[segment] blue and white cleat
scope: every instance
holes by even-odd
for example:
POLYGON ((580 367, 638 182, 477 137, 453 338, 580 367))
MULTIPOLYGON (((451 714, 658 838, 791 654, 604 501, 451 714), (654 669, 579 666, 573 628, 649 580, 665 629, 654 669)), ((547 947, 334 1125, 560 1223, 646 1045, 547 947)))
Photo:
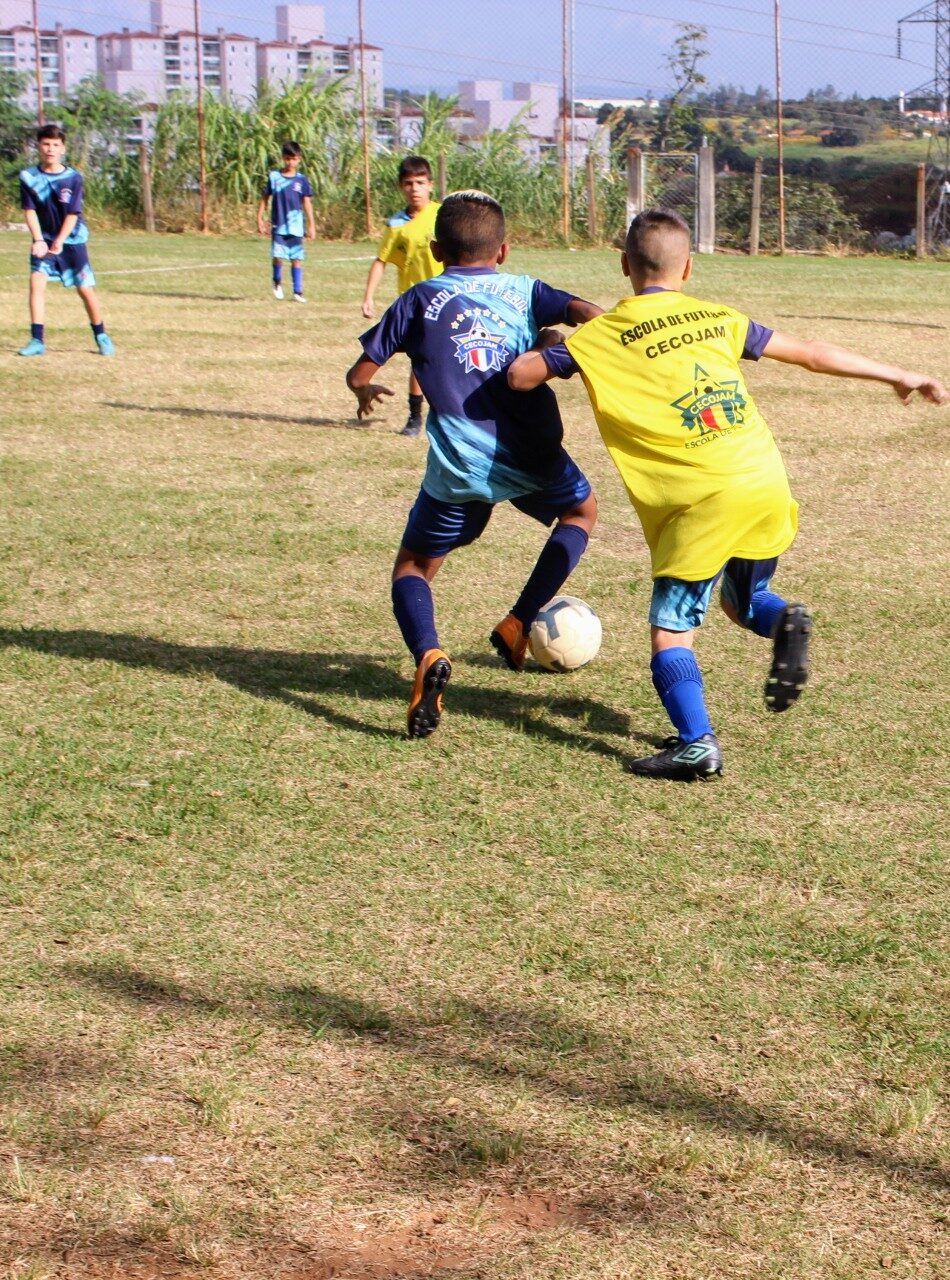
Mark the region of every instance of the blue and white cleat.
POLYGON ((96 341, 101 355, 106 356, 113 356, 116 354, 114 344, 110 336, 106 333, 96 335, 96 341))
POLYGON ((18 355, 25 357, 41 356, 46 354, 46 350, 45 343, 40 340, 32 337, 29 342, 22 348, 18 350, 18 355))

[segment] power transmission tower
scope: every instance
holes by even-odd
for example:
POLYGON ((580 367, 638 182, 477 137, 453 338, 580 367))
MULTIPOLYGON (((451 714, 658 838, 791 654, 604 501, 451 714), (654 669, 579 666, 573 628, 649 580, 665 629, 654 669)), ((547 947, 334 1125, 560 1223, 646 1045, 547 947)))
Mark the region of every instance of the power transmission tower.
POLYGON ((950 103, 950 0, 933 0, 898 21, 898 57, 901 57, 901 36, 904 25, 931 24, 935 30, 935 72, 933 80, 917 88, 908 96, 934 99, 936 114, 931 132, 926 166, 926 225, 929 250, 950 243, 950 115, 947 110, 950 103))

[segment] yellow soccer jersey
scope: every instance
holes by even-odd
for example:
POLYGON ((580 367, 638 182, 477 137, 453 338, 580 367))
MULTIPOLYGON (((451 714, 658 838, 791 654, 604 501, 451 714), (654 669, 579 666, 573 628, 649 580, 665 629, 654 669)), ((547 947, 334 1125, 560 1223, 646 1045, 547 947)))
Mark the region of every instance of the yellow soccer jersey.
POLYGON ((565 343, 586 384, 599 429, 641 521, 651 553, 653 575, 697 582, 715 575, 732 556, 763 560, 780 554, 791 544, 797 529, 797 508, 776 443, 746 388, 739 365, 749 329, 749 317, 719 304, 695 300, 675 290, 626 297, 612 310, 585 324, 565 343))
POLYGON ((432 201, 414 217, 410 217, 405 211, 390 218, 377 255, 381 261, 396 265, 398 273, 398 290, 400 294, 419 283, 441 273, 444 267, 432 256, 430 244, 434 237, 436 216, 440 206, 440 202, 432 201))

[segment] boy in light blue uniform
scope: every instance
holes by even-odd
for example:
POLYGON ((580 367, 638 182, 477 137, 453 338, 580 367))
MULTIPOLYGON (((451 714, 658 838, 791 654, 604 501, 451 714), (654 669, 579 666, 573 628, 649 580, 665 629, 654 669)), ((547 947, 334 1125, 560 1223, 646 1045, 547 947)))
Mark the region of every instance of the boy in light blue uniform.
POLYGON ((283 300, 282 272, 283 262, 290 261, 294 301, 302 304, 306 302, 303 292, 304 222, 306 216, 307 237, 313 241, 316 237, 312 200, 312 187, 306 176, 298 172, 302 158, 301 147, 294 141, 286 141, 282 148, 283 168, 279 171, 272 169, 262 193, 258 209, 258 230, 260 235, 266 235, 265 217, 268 201, 271 200, 273 288, 275 298, 283 300))
POLYGON ((589 483, 562 445, 563 427, 553 393, 522 398, 507 386, 506 365, 524 350, 561 339, 548 325, 582 323, 601 313, 599 307, 530 277, 497 272, 507 257, 504 214, 498 202, 482 192, 466 191, 447 196, 436 217, 434 250, 445 271, 403 292, 375 327, 360 337, 364 353, 347 374, 347 382, 359 401, 358 417, 363 417, 380 397, 393 392, 371 381, 378 370, 396 351, 407 354, 430 407, 426 425, 429 447, 425 476, 407 524, 393 570, 392 599, 397 623, 418 667, 406 721, 410 738, 426 737, 437 728, 442 711, 442 695, 453 668, 437 637, 431 583, 449 552, 476 541, 486 527, 495 504, 505 501, 546 526, 555 525, 516 603, 491 633, 490 642, 511 670, 523 670, 529 629, 543 605, 558 592, 586 549, 596 517, 596 502, 589 483))
POLYGON ((36 133, 40 164, 20 171, 21 204, 32 239, 30 262, 30 295, 31 339, 17 354, 28 357, 45 355, 45 291, 48 280, 59 280, 66 287, 75 287, 86 310, 100 354, 110 356, 115 354, 114 344, 105 330, 95 289, 95 279, 86 247, 89 234, 83 215, 83 180, 81 174, 64 163, 66 133, 56 125, 44 125, 36 133))

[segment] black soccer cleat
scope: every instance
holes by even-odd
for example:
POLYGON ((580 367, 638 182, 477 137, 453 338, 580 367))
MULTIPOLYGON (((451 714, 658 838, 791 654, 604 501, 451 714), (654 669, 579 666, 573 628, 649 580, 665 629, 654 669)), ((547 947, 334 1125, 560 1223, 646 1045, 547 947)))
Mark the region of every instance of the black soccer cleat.
POLYGON ((663 750, 655 755, 629 761, 625 766, 628 771, 640 776, 688 782, 699 780, 707 780, 723 772, 723 756, 717 739, 713 733, 707 733, 694 742, 685 743, 678 736, 666 739, 663 750))
POLYGON ((773 634, 773 653, 771 667, 764 688, 765 703, 770 710, 777 713, 785 710, 798 699, 808 678, 809 670, 809 643, 812 626, 812 619, 802 604, 788 604, 781 614, 773 634))
POLYGON ((444 707, 443 694, 451 676, 452 668, 449 658, 442 650, 436 648, 426 651, 418 665, 407 715, 407 733, 410 738, 424 738, 432 734, 438 727, 444 707))
POLYGON ((410 415, 405 425, 399 432, 401 436, 413 438, 417 437, 421 434, 423 425, 421 416, 410 415))

